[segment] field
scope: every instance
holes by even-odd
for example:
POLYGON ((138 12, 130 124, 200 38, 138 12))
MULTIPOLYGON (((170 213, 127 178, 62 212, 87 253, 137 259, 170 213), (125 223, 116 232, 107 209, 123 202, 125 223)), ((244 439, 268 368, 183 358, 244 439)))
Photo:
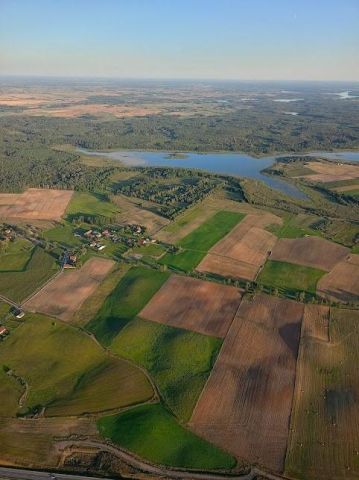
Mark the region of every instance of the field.
POLYGON ((53 220, 60 221, 73 194, 73 190, 40 189, 30 188, 15 197, 11 194, 0 194, 1 199, 0 204, 5 203, 8 195, 10 200, 9 205, 0 207, 0 217, 14 219, 39 220, 53 220))
POLYGON ((31 257, 31 253, 33 246, 29 241, 24 239, 19 238, 14 241, 10 241, 4 253, 0 253, 0 272, 9 271, 21 271, 25 269, 27 264, 31 257))
POLYGON ((241 291, 237 288, 177 275, 172 275, 139 314, 142 318, 175 327, 182 328, 217 337, 225 337, 241 301, 241 291))
POLYGON ((142 366, 149 372, 160 392, 160 396, 176 417, 183 421, 187 421, 190 417, 197 400, 210 373, 222 343, 220 339, 136 318, 125 327, 114 340, 110 347, 113 352, 142 366))
POLYGON ((81 241, 76 237, 74 235, 74 231, 73 226, 67 223, 61 223, 50 229, 43 232, 43 236, 45 240, 49 241, 53 241, 61 244, 65 247, 75 247, 81 245, 81 241))
MULTIPOLYGON (((101 412, 144 401, 152 397, 153 393, 151 385, 147 378, 140 370, 124 361, 110 357, 86 334, 72 327, 44 316, 27 314, 26 321, 20 326, 1 344, 0 355, 0 365, 5 365, 29 385, 22 404, 17 410, 25 413, 45 407, 45 415, 78 415, 88 412, 101 412)), ((13 400, 18 401, 18 392, 15 387, 11 393, 13 400)), ((5 392, 5 399, 1 399, 1 403, 9 402, 9 394, 5 392)))
POLYGON ((358 447, 359 443, 359 410, 358 406, 359 390, 359 379, 357 372, 359 357, 358 341, 359 337, 359 316, 357 311, 332 308, 329 315, 328 308, 308 305, 305 311, 297 374, 295 399, 291 422, 291 432, 286 461, 286 474, 302 480, 357 479, 359 475, 358 447))
POLYGON ((195 435, 178 424, 172 416, 159 404, 145 405, 127 411, 119 415, 102 418, 98 421, 99 429, 103 436, 110 439, 121 446, 154 463, 185 468, 208 469, 229 469, 235 465, 234 458, 195 435))
POLYGON ((127 323, 135 317, 142 309, 156 292, 169 277, 169 273, 151 270, 143 267, 136 267, 129 270, 106 299, 96 315, 88 324, 87 327, 103 345, 109 345, 113 339, 127 323))
POLYGON ((264 267, 258 277, 258 282, 265 285, 280 289, 289 289, 295 292, 303 291, 315 294, 317 283, 325 273, 324 271, 317 269, 285 262, 275 261, 267 261, 264 267))
POLYGON ((116 216, 120 210, 108 199, 106 195, 99 193, 75 192, 75 193, 66 211, 66 216, 69 221, 75 218, 84 217, 84 218, 91 217, 91 218, 102 217, 109 220, 116 216))
POLYGON ((273 233, 279 238, 300 238, 308 235, 315 236, 320 236, 321 232, 313 229, 308 226, 311 222, 311 221, 315 221, 316 217, 308 215, 302 214, 295 215, 291 214, 284 217, 282 225, 278 224, 270 225, 266 228, 273 233))
POLYGON ((349 180, 359 178, 359 169, 358 165, 353 165, 344 163, 330 162, 321 162, 311 161, 305 163, 305 166, 311 170, 316 173, 310 175, 306 174, 305 178, 312 181, 325 183, 338 181, 343 180, 349 180))
POLYGON ((242 222, 238 225, 224 238, 213 247, 197 268, 198 271, 214 273, 223 276, 229 276, 235 278, 241 278, 249 280, 254 280, 260 267, 264 264, 269 253, 273 247, 277 239, 274 235, 263 228, 264 226, 281 223, 281 219, 274 215, 267 213, 262 215, 258 215, 248 214, 242 222))
POLYGON ((318 282, 317 291, 319 295, 334 301, 347 302, 358 302, 359 294, 359 255, 352 254, 345 260, 341 261, 327 274, 318 282))
POLYGON ((301 304, 291 301, 257 294, 252 300, 247 298, 243 300, 226 338, 213 370, 196 406, 190 422, 191 428, 197 433, 242 459, 265 466, 275 471, 283 471, 295 379, 296 362, 303 309, 301 304))
POLYGON ((114 266, 114 262, 107 259, 92 257, 80 268, 68 271, 61 272, 54 280, 49 283, 39 292, 23 305, 26 309, 34 312, 38 312, 57 317, 65 321, 71 321, 73 316, 87 298, 91 295, 114 266))
POLYGON ((31 257, 26 266, 25 271, 20 271, 0 272, 0 293, 14 301, 19 302, 25 299, 39 287, 43 284, 56 273, 58 267, 54 258, 39 247, 35 247, 32 251, 31 257))
POLYGON ((166 264, 173 268, 178 269, 185 272, 190 271, 200 262, 210 248, 229 232, 230 232, 235 225, 243 219, 244 215, 237 212, 219 211, 186 236, 179 241, 178 245, 181 249, 178 253, 174 254, 168 253, 161 259, 161 263, 166 264))
POLYGON ((306 237, 295 239, 279 239, 272 251, 270 258, 271 260, 280 261, 302 265, 326 271, 330 271, 336 264, 346 258, 350 251, 349 249, 333 242, 317 237, 306 237))

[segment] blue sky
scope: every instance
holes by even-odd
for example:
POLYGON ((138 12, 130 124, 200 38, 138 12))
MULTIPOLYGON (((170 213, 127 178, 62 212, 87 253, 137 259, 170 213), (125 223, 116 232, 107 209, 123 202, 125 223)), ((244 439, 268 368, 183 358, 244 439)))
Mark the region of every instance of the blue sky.
POLYGON ((83 76, 103 76, 129 78, 182 78, 320 80, 359 80, 359 0, 0 0, 0 74, 83 76))

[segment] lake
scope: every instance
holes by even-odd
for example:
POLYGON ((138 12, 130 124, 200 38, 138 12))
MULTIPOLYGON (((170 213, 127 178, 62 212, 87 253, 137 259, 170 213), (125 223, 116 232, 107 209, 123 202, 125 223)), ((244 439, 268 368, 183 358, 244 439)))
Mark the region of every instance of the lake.
MULTIPOLYGON (((154 151, 119 151, 103 152, 91 151, 84 149, 78 149, 78 151, 92 156, 100 156, 114 160, 118 160, 129 166, 162 166, 184 168, 193 168, 205 170, 210 172, 251 178, 262 181, 272 188, 280 191, 295 198, 304 200, 308 198, 304 193, 294 186, 277 177, 265 175, 261 173, 262 170, 272 165, 277 157, 285 155, 296 155, 292 154, 286 154, 257 158, 241 153, 202 153, 186 152, 177 156, 172 152, 154 151)), ((306 154, 308 155, 317 155, 325 158, 336 159, 343 161, 359 161, 359 152, 343 152, 338 153, 328 152, 316 152, 306 154)))

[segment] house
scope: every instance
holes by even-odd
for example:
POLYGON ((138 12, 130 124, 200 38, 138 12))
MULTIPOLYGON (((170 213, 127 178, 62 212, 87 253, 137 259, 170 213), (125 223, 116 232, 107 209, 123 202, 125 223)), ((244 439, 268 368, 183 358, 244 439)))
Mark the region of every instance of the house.
POLYGON ((22 310, 18 309, 20 310, 16 310, 14 314, 16 318, 20 319, 24 317, 25 313, 22 310))
POLYGON ((100 245, 97 247, 98 251, 101 251, 107 247, 104 245, 100 245))
POLYGON ((91 237, 93 232, 91 231, 93 230, 89 230, 85 232, 84 235, 86 237, 91 237))
POLYGON ((69 254, 67 257, 64 267, 65 268, 72 268, 76 267, 77 257, 77 256, 73 254, 69 254))
POLYGON ((7 335, 9 332, 5 326, 0 326, 0 337, 7 335))

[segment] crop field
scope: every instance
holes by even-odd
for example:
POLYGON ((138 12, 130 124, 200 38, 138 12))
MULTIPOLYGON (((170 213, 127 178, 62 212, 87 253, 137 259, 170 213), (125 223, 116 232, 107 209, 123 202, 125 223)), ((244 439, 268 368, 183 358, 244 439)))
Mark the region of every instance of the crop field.
POLYGON ((113 352, 142 366, 148 371, 154 380, 162 398, 166 405, 176 417, 183 421, 187 421, 190 417, 197 400, 211 371, 222 343, 220 339, 211 337, 193 332, 164 325, 136 318, 125 327, 114 340, 110 347, 113 352))
POLYGON ((359 294, 359 255, 352 254, 345 260, 341 261, 337 264, 334 267, 329 273, 322 277, 317 286, 317 293, 323 297, 334 301, 347 302, 358 302, 359 294))
POLYGON ((67 437, 71 435, 88 435, 95 438, 98 437, 95 421, 89 417, 77 418, 72 417, 64 418, 47 418, 25 419, 7 418, 0 416, 0 465, 34 466, 46 468, 47 467, 54 467, 58 465, 60 454, 56 445, 56 438, 61 437, 67 437))
POLYGON ((119 208, 120 212, 117 218, 119 222, 126 224, 135 224, 145 226, 147 232, 151 235, 155 235, 158 231, 169 223, 169 220, 150 210, 151 206, 150 202, 127 197, 123 195, 115 195, 111 197, 114 204, 119 208))
POLYGON ((81 245, 81 241, 76 237, 74 235, 74 227, 67 223, 56 224, 56 226, 43 232, 44 239, 51 242, 52 241, 62 244, 65 247, 75 247, 81 245))
POLYGON ((24 304, 25 308, 33 312, 38 312, 57 317, 65 321, 71 321, 74 314, 80 307, 85 300, 91 295, 114 266, 114 261, 107 259, 92 257, 80 268, 68 271, 61 272, 58 276, 24 304))
POLYGON ((162 285, 168 278, 170 274, 166 272, 162 272, 149 269, 142 267, 136 267, 130 269, 121 280, 106 299, 96 315, 88 324, 87 327, 103 345, 109 345, 113 339, 129 321, 133 319, 143 308, 162 285))
POLYGON ((343 246, 318 237, 304 237, 306 238, 288 239, 279 239, 272 251, 270 258, 271 260, 280 261, 302 265, 326 271, 330 271, 337 263, 345 259, 351 250, 343 246))
POLYGON ((21 271, 25 269, 27 264, 31 257, 31 252, 33 248, 32 243, 25 239, 18 238, 14 241, 9 242, 5 252, 0 254, 0 272, 7 271, 21 271))
POLYGON ((71 201, 68 206, 66 213, 67 219, 72 220, 73 218, 84 217, 102 217, 107 219, 111 219, 117 215, 119 211, 117 207, 108 199, 106 195, 99 193, 75 192, 71 201))
POLYGON ((284 219, 282 225, 276 224, 267 226, 267 229, 273 233, 279 238, 300 238, 308 235, 315 236, 320 236, 321 232, 313 229, 308 226, 311 222, 315 220, 315 217, 309 217, 311 215, 299 214, 297 215, 286 215, 284 219))
POLYGON ((345 163, 329 162, 322 162, 310 161, 304 165, 311 170, 316 173, 310 175, 306 175, 305 178, 312 181, 325 183, 343 180, 349 180, 359 178, 359 166, 345 163))
POLYGON ((359 360, 359 311, 331 308, 329 317, 328 308, 314 305, 306 305, 298 363, 295 398, 291 422, 291 431, 286 460, 286 474, 302 480, 355 479, 359 477, 358 447, 359 443, 359 378, 357 374, 357 368, 359 360))
POLYGON ((314 294, 316 293, 316 287, 318 282, 325 274, 325 272, 321 270, 305 266, 279 261, 270 261, 272 260, 266 262, 258 277, 258 281, 265 285, 280 289, 284 288, 299 292, 303 291, 314 294))
POLYGON ((27 263, 25 271, 8 271, 4 272, 0 271, 0 293, 14 301, 19 302, 25 299, 39 287, 55 274, 58 269, 55 259, 49 254, 39 247, 35 247, 31 253, 31 257, 27 263))
POLYGON ((61 220, 70 201, 73 194, 73 190, 40 189, 30 188, 14 198, 14 194, 0 194, 1 199, 0 204, 6 203, 6 195, 10 195, 9 199, 13 202, 5 206, 0 207, 0 217, 13 219, 42 220, 61 220))
POLYGON ((208 443, 180 425, 175 420, 160 404, 140 406, 115 416, 101 418, 98 422, 100 433, 119 445, 156 464, 185 468, 206 469, 230 469, 236 464, 235 459, 228 454, 208 443))
MULTIPOLYGON (((41 315, 26 314, 26 321, 20 326, 1 344, 0 355, 0 365, 5 365, 26 382, 28 389, 24 394, 22 405, 18 405, 18 412, 30 412, 40 406, 45 407, 45 415, 78 415, 88 412, 100 412, 146 401, 154 395, 149 380, 139 369, 125 361, 108 356, 88 335, 63 323, 41 315), (51 370, 51 376, 47 373, 51 370)), ((12 401, 19 401, 18 391, 14 387, 11 391, 12 401)), ((1 389, 6 398, 0 400, 2 404, 10 400, 1 389)))
POLYGON ((212 216, 190 233, 179 241, 178 245, 182 250, 175 254, 168 253, 161 259, 161 263, 166 264, 172 267, 185 272, 190 271, 199 263, 206 254, 210 248, 214 245, 229 232, 230 232, 235 225, 243 219, 244 215, 238 212, 223 211, 219 211, 212 216))
POLYGON ((289 428, 289 422, 294 389, 297 354, 303 310, 303 305, 290 300, 261 295, 256 295, 253 299, 245 298, 242 303, 226 337, 214 368, 194 410, 190 423, 191 428, 197 433, 217 445, 228 450, 239 458, 262 465, 275 471, 283 471, 289 428))
POLYGON ((224 338, 236 313, 242 297, 241 291, 237 288, 177 275, 172 275, 139 314, 142 318, 175 327, 182 328, 204 334, 224 338))
POLYGON ((276 236, 264 229, 264 226, 275 224, 281 224, 282 220, 278 217, 269 213, 261 215, 248 214, 240 224, 239 224, 224 238, 213 247, 199 265, 197 271, 213 273, 223 276, 229 276, 235 278, 241 278, 249 280, 254 280, 260 267, 263 266, 269 253, 277 240, 276 236))

